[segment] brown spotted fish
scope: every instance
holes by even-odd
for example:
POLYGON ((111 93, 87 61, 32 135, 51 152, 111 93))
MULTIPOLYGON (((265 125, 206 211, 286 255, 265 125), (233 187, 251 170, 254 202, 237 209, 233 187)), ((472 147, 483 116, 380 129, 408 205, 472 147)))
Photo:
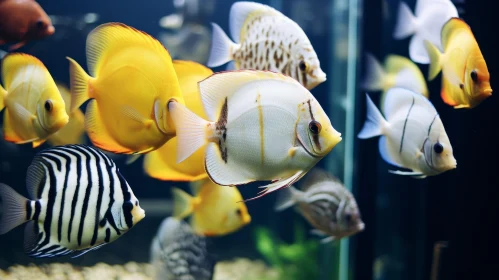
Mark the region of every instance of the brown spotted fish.
POLYGON ((309 90, 313 88, 326 80, 326 74, 321 70, 319 60, 308 38, 299 25, 275 9, 266 5, 252 2, 241 1, 233 4, 230 13, 230 26, 231 36, 236 43, 230 40, 218 24, 212 23, 213 29, 211 53, 207 65, 211 67, 216 67, 231 61, 227 69, 244 69, 267 70, 281 73, 292 77, 297 80, 309 90))

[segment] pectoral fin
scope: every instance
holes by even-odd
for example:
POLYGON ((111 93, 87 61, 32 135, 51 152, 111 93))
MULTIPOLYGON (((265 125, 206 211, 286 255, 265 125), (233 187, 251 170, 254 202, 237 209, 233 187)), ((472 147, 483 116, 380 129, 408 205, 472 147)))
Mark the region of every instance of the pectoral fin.
POLYGON ((260 191, 258 196, 255 197, 250 199, 245 200, 245 202, 257 199, 266 195, 270 193, 278 190, 282 188, 285 188, 290 186, 304 176, 307 173, 304 171, 299 171, 292 176, 288 178, 282 179, 277 180, 270 184, 265 186, 261 186, 260 188, 264 188, 264 190, 260 191))
POLYGON ((121 110, 122 113, 127 117, 142 124, 147 128, 150 128, 154 123, 155 122, 151 119, 149 119, 140 114, 136 109, 130 106, 123 106, 121 110))

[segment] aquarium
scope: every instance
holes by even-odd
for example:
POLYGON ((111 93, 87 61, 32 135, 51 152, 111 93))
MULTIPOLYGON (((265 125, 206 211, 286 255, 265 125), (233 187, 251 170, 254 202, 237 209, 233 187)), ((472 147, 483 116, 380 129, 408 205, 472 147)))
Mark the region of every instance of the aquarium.
POLYGON ((28 1, 0 0, 0 55, 2 59, 0 99, 0 279, 157 279, 306 280, 494 279, 487 274, 493 267, 493 230, 488 230, 498 210, 491 189, 495 184, 496 138, 493 127, 497 102, 492 93, 495 83, 497 46, 489 31, 493 22, 492 3, 460 0, 274 0, 249 2, 228 0, 116 1, 28 1))

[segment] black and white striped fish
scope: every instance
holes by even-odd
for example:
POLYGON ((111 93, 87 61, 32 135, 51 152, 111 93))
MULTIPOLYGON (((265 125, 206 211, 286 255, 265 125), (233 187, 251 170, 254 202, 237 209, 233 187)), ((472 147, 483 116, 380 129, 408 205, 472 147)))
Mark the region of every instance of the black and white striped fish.
POLYGON ((29 256, 37 258, 62 256, 72 254, 75 258, 98 248, 117 239, 145 217, 145 213, 124 177, 120 173, 115 163, 103 153, 95 148, 83 145, 66 145, 50 148, 42 151, 35 156, 27 172, 26 184, 30 200, 25 198, 5 184, 0 184, 0 194, 3 204, 3 213, 0 223, 0 234, 4 234, 16 227, 26 222, 24 250, 29 256))
POLYGON ((302 188, 300 191, 292 186, 281 190, 275 207, 276 211, 281 211, 292 206, 316 229, 313 232, 321 236, 328 236, 321 242, 327 242, 349 236, 364 230, 365 226, 361 218, 360 212, 355 199, 349 190, 345 188, 341 182, 335 177, 325 171, 315 167, 305 178, 302 184, 302 188))
POLYGON ((205 237, 197 235, 194 233, 189 224, 173 217, 167 217, 162 223, 151 245, 151 263, 154 268, 154 280, 211 280, 213 277, 215 262, 208 253, 206 248, 207 246, 205 237))

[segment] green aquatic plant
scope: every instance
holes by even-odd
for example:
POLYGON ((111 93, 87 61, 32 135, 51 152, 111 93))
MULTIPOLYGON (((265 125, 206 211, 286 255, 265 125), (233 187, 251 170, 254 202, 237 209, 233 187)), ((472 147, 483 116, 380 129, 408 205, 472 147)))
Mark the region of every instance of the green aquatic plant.
POLYGON ((268 229, 264 227, 257 227, 255 231, 256 247, 259 252, 270 265, 279 271, 279 275, 278 280, 290 280, 317 279, 319 275, 318 258, 319 241, 315 239, 307 239, 305 229, 302 223, 295 223, 294 242, 289 244, 279 239, 268 229))

